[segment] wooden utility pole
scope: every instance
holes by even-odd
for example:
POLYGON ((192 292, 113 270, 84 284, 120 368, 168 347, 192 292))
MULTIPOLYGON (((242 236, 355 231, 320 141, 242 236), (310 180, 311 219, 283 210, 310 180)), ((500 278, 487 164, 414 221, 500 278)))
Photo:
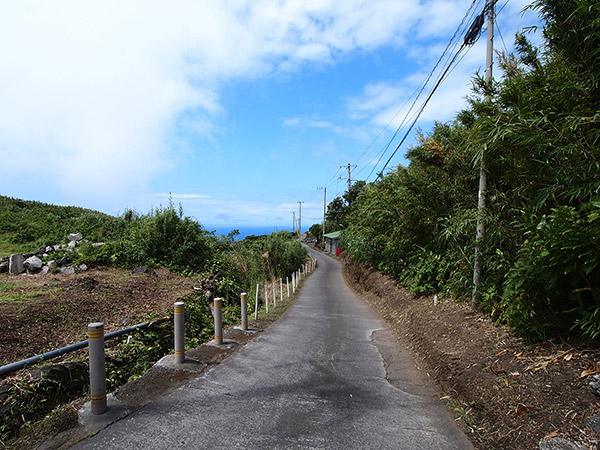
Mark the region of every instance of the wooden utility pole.
POLYGON ((302 218, 301 211, 301 205, 305 202, 299 201, 298 202, 299 206, 299 210, 298 227, 298 235, 300 240, 301 234, 301 216, 302 218))
POLYGON ((323 245, 324 243, 325 228, 326 218, 326 187, 319 187, 316 189, 322 189, 324 192, 323 211, 322 234, 323 236, 323 245))
MULTIPOLYGON (((478 289, 481 278, 481 242, 485 234, 484 220, 487 183, 487 176, 485 160, 485 155, 482 149, 480 168, 478 199, 478 210, 476 235, 474 268, 473 277, 473 290, 471 302, 472 308, 477 308, 479 301, 479 294, 478 289)), ((487 7, 487 40, 486 63, 485 78, 486 82, 491 82, 492 78, 493 56, 494 18, 494 7, 496 0, 488 0, 487 7)), ((489 94, 485 99, 490 100, 489 94)))
MULTIPOLYGON (((355 168, 357 167, 356 165, 352 165, 349 163, 345 166, 340 166, 340 168, 347 168, 347 178, 348 192, 350 191, 351 185, 351 168, 355 168)), ((340 178, 342 178, 341 175, 340 178)))

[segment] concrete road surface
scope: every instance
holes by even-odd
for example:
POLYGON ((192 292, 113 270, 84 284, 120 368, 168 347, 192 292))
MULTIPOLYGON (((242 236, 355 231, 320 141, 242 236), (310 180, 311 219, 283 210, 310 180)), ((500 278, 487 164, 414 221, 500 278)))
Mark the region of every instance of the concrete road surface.
POLYGON ((125 418, 77 445, 77 449, 227 449, 238 448, 261 449, 469 449, 473 448, 444 406, 433 394, 422 374, 417 372, 411 359, 397 344, 392 334, 383 321, 345 286, 338 261, 310 250, 319 260, 319 267, 305 282, 299 297, 278 322, 218 366, 171 394, 125 418))

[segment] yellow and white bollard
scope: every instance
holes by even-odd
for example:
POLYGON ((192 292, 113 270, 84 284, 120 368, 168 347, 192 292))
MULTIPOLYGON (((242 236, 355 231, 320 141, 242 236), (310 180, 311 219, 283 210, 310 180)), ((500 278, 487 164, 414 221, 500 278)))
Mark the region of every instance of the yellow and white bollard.
POLYGON ((98 415, 105 413, 107 409, 106 390, 106 377, 105 358, 104 335, 104 324, 100 322, 88 324, 88 339, 89 361, 90 383, 91 405, 91 414, 98 415))
POLYGON ((185 353, 184 320, 184 310, 185 306, 184 302, 175 302, 174 305, 174 338, 175 356, 175 360, 177 364, 181 364, 185 362, 185 353))
POLYGON ((242 330, 246 330, 248 329, 248 325, 247 304, 247 293, 241 293, 240 299, 241 303, 241 326, 242 330))
POLYGON ((214 309, 214 327, 215 331, 214 338, 215 343, 219 344, 223 344, 222 321, 222 298, 215 298, 213 303, 214 309))

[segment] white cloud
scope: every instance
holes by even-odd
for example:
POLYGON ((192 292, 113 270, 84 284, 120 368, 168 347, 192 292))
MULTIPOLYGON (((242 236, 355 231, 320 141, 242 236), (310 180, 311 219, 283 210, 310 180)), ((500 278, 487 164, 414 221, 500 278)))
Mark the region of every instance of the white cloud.
MULTIPOLYGON (((211 2, 184 0, 167 3, 136 0, 126 1, 83 2, 76 0, 53 2, 24 0, 3 5, 0 24, 0 156, 4 162, 0 174, 3 184, 27 171, 61 173, 61 177, 47 178, 65 188, 74 189, 81 193, 111 195, 129 189, 142 191, 153 176, 171 166, 168 158, 178 125, 205 137, 217 130, 215 120, 225 114, 219 102, 219 89, 227 80, 260 76, 279 70, 293 70, 307 62, 332 63, 339 54, 357 49, 372 49, 387 42, 398 46, 422 9, 413 0, 353 0, 345 2, 334 0, 314 0, 211 2), (187 120, 178 123, 183 114, 187 120)), ((326 121, 315 121, 305 126, 329 127, 326 121)), ((0 184, 4 192, 9 185, 0 184)))

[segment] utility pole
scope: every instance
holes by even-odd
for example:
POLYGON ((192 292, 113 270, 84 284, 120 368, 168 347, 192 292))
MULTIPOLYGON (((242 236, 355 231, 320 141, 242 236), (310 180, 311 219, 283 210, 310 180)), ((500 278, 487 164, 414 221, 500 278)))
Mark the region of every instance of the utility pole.
POLYGON ((321 190, 321 188, 324 192, 323 211, 323 221, 322 225, 323 245, 324 243, 325 230, 326 216, 326 187, 318 187, 317 189, 321 190))
POLYGON ((301 216, 302 218, 301 211, 301 205, 305 202, 299 201, 298 200, 299 207, 299 211, 298 228, 298 235, 300 240, 301 234, 301 216))
MULTIPOLYGON (((348 173, 347 177, 348 191, 350 191, 351 185, 351 168, 355 168, 357 167, 356 165, 352 165, 349 163, 348 162, 347 166, 340 166, 340 168, 347 168, 347 173, 348 173)), ((340 178, 341 180, 341 175, 340 178)))
MULTIPOLYGON (((472 308, 477 308, 479 301, 479 296, 478 287, 480 283, 481 275, 481 251, 480 246, 485 233, 484 224, 485 202, 485 197, 487 185, 487 176, 485 160, 485 155, 482 150, 480 169, 478 197, 478 208, 477 225, 475 247, 475 254, 473 278, 473 290, 471 302, 472 308)), ((494 6, 497 0, 488 0, 487 5, 487 44, 486 59, 485 82, 491 82, 492 78, 493 56, 494 18, 494 6)), ((490 100, 490 96, 486 95, 486 100, 490 100)))

